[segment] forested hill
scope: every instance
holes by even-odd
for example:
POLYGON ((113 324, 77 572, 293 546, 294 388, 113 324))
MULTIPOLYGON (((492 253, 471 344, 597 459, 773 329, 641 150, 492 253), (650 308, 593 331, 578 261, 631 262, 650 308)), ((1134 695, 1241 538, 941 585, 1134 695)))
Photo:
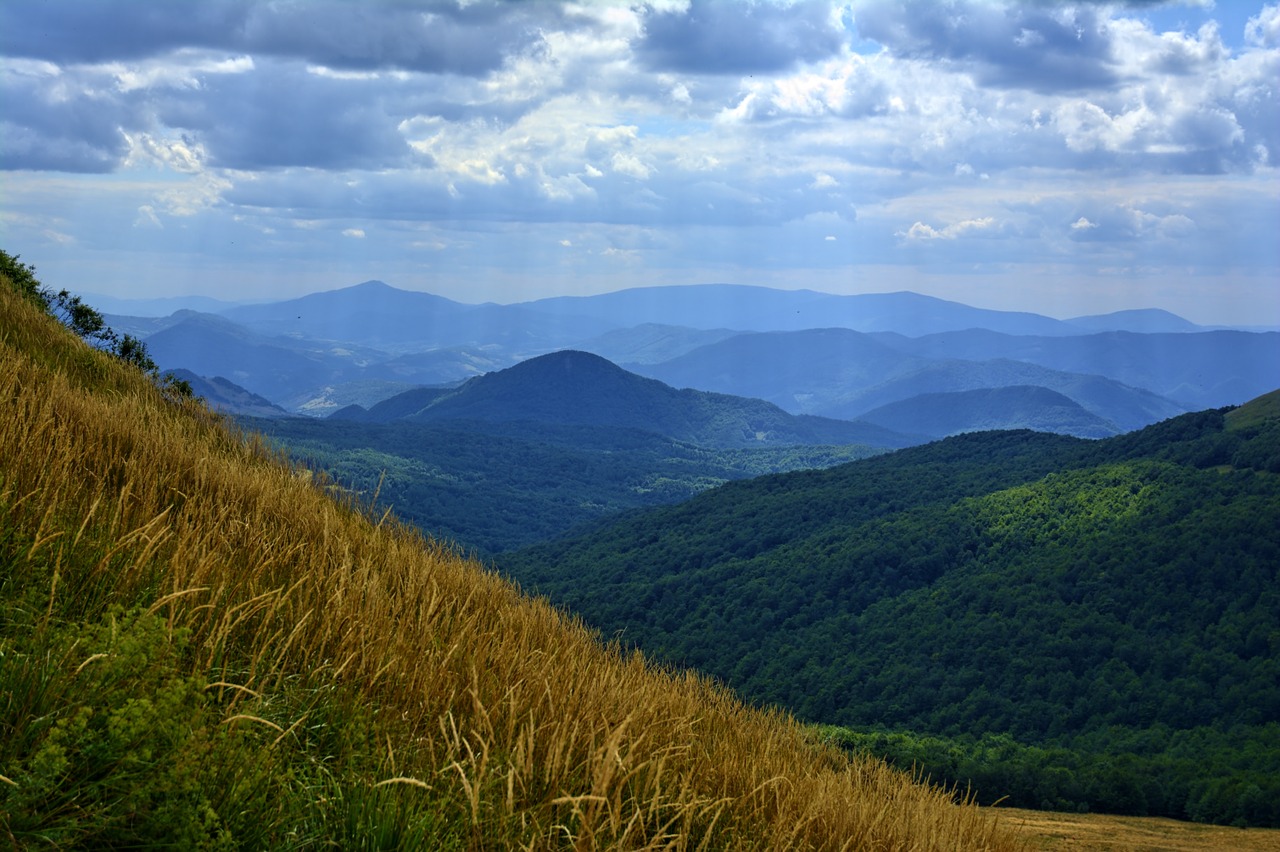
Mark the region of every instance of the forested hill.
MULTIPOLYGON (((1028 432, 973 433, 823 471, 781 475, 726 485, 681 505, 629 517, 584 536, 522 551, 498 563, 512 577, 574 611, 608 635, 616 634, 663 659, 713 673, 756 701, 778 703, 813 721, 960 736, 1006 733, 1025 743, 1097 744, 1104 732, 1140 732, 1204 731, 1203 778, 1235 779, 1250 766, 1280 789, 1280 460, 1280 427, 1273 394, 1237 410, 1188 414, 1115 438, 1096 442, 1028 432)), ((1187 816, 1185 801, 1160 806, 1174 815, 1187 816)))
POLYGON ((365 415, 343 412, 346 419, 400 419, 420 423, 469 421, 615 427, 642 431, 707 447, 740 447, 812 444, 863 444, 879 447, 901 447, 923 440, 868 423, 791 414, 766 401, 687 389, 678 390, 661 382, 631 373, 596 355, 581 351, 563 350, 530 359, 509 368, 478 376, 447 393, 414 390, 387 400, 365 415), (405 413, 415 405, 420 406, 412 413, 405 413))

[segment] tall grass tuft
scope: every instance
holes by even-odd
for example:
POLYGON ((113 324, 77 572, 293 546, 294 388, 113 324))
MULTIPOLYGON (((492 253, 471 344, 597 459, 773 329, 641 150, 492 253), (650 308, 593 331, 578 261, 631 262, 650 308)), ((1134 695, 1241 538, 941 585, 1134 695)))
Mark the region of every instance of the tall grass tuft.
POLYGON ((1015 837, 974 806, 868 759, 852 759, 820 743, 784 713, 755 710, 704 677, 663 670, 605 643, 578 622, 392 518, 369 518, 320 478, 290 465, 264 444, 193 402, 166 398, 149 379, 85 345, 0 281, 0 838, 16 845, 117 846, 168 843, 192 847, 520 849, 765 849, 1002 850, 1020 848, 1015 837))

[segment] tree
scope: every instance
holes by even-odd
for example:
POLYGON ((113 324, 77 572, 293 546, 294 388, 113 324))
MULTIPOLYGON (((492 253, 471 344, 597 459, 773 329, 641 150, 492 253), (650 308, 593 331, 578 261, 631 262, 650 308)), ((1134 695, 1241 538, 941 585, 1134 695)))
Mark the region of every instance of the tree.
POLYGON ((35 267, 29 264, 21 263, 19 255, 11 255, 0 248, 0 273, 9 278, 20 292, 27 297, 37 302, 47 310, 49 303, 48 297, 35 276, 35 267))
POLYGON ((177 378, 169 373, 161 375, 155 362, 150 356, 144 341, 129 334, 121 336, 107 325, 101 313, 65 289, 55 294, 43 287, 35 275, 35 266, 20 261, 20 257, 0 249, 0 274, 9 278, 20 293, 38 303, 44 310, 93 346, 108 352, 127 364, 134 366, 150 377, 165 395, 171 398, 190 398, 194 394, 189 382, 177 378))

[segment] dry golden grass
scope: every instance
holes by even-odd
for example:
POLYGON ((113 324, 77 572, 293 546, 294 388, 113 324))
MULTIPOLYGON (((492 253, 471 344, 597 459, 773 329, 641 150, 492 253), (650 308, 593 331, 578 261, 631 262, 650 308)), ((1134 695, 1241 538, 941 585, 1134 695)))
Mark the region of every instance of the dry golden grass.
POLYGON ((350 696, 372 718, 366 754, 337 759, 335 773, 367 785, 463 803, 471 848, 1007 850, 1022 844, 989 814, 869 760, 854 760, 816 743, 788 715, 751 710, 723 688, 693 675, 662 671, 601 642, 583 626, 392 519, 369 520, 313 477, 282 462, 253 437, 240 434, 196 404, 169 402, 146 380, 85 347, 0 285, 0 524, 31 541, 20 558, 54 568, 48 609, 96 617, 113 603, 148 606, 173 629, 189 630, 189 667, 210 683, 225 725, 260 728, 271 748, 307 748, 304 735, 332 708, 324 695, 350 696))
POLYGON ((1019 830, 1033 849, 1072 852, 1079 850, 1104 850, 1108 852, 1280 852, 1280 829, 1244 829, 1185 822, 1162 818, 1112 816, 1099 814, 1070 814, 999 808, 998 812, 1005 824, 1019 830))

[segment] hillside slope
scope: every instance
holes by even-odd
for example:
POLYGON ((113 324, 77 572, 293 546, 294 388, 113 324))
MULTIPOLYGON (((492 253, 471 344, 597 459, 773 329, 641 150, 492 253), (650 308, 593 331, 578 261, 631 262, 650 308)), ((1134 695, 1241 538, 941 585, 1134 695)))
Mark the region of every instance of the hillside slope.
POLYGON ((115 847, 155 846, 492 848, 1013 849, 1018 845, 987 817, 870 760, 845 758, 781 714, 752 711, 706 679, 669 674, 603 645, 582 626, 389 519, 367 519, 196 404, 166 399, 144 376, 86 347, 0 280, 0 696, 0 834, 16 845, 115 847))
POLYGON ((1280 604, 1280 421, 1250 415, 1247 406, 1229 422, 1220 410, 1189 414, 1116 438, 1093 442, 1023 431, 968 434, 823 471, 782 475, 725 485, 678 506, 636 514, 586 534, 503 557, 499 565, 515 579, 663 659, 713 673, 757 701, 780 704, 811 720, 854 726, 879 726, 954 737, 1003 734, 1027 743, 1082 749, 1116 758, 1104 743, 1148 743, 1132 774, 1163 772, 1165 791, 1128 799, 1105 787, 1061 796, 1092 807, 1155 808, 1167 815, 1280 824, 1280 811, 1261 803, 1280 800, 1280 644, 1276 640, 1280 604), (1193 762, 1161 750, 1179 740, 1201 743, 1193 762), (1251 796, 1261 802, 1245 815, 1229 809, 1251 796))

